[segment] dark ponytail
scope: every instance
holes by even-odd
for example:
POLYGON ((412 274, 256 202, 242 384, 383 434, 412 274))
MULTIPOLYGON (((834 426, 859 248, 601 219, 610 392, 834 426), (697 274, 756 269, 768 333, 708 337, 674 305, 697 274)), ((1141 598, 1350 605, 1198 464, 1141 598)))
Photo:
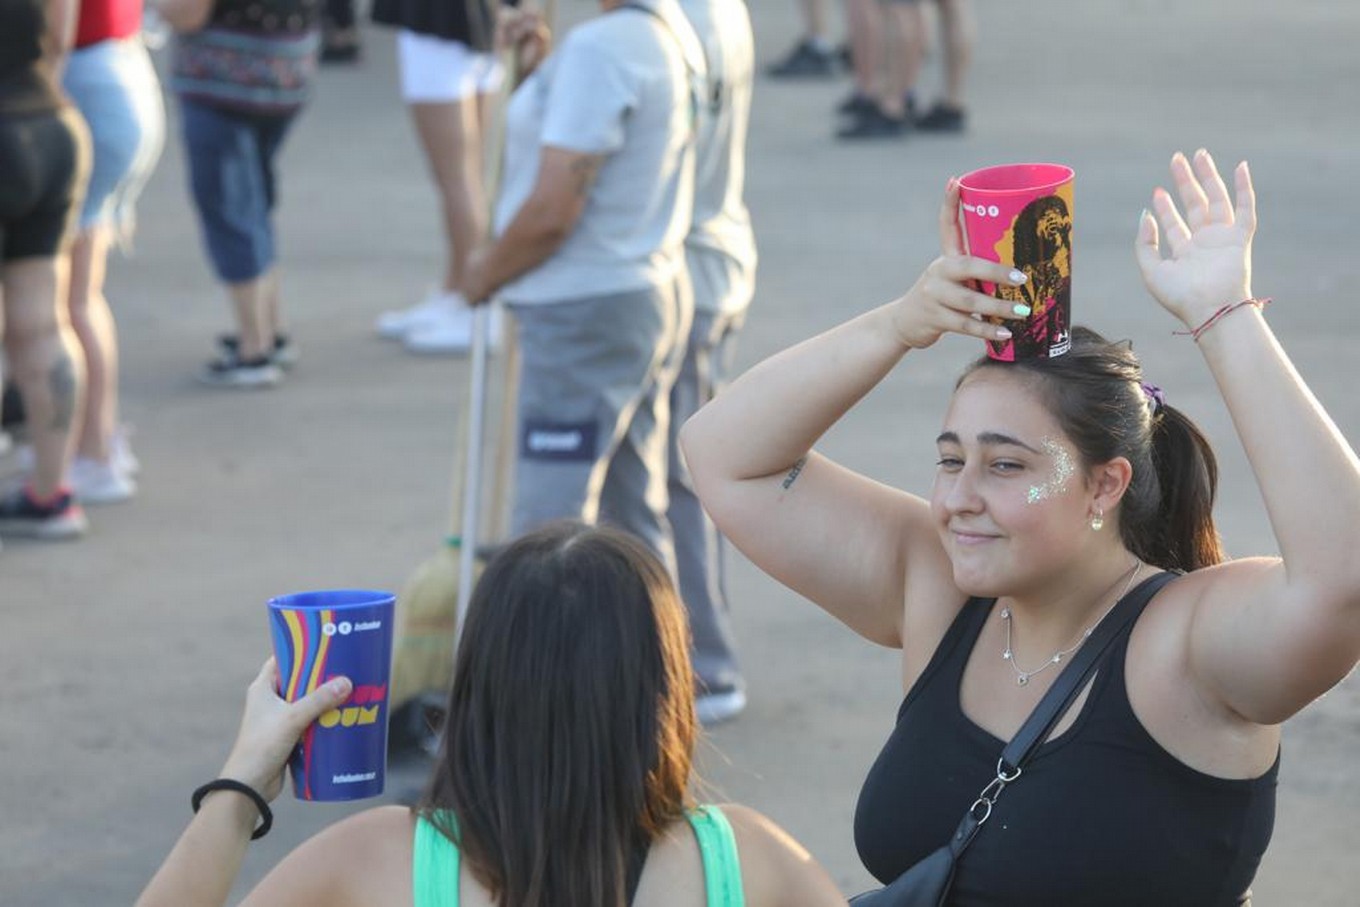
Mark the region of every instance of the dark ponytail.
POLYGON ((979 369, 1000 369, 1030 379, 1041 400, 1076 447, 1086 468, 1124 456, 1132 466, 1132 478, 1119 507, 1119 531, 1126 546, 1139 558, 1160 568, 1190 571, 1221 562, 1225 558, 1212 516, 1217 480, 1217 462, 1207 439, 1187 416, 1144 390, 1141 366, 1128 343, 1112 343, 1088 328, 1074 327, 1070 352, 1059 357, 1003 363, 985 357, 970 365, 960 382, 979 369))

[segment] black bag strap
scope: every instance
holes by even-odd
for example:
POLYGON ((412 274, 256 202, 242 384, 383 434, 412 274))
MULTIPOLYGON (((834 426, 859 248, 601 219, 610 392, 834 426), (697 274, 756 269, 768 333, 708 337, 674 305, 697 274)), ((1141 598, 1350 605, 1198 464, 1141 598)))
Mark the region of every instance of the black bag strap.
POLYGON ((997 775, 984 789, 965 814, 948 845, 956 860, 991 814, 993 804, 1008 784, 1014 783, 1060 719, 1068 710, 1117 639, 1124 635, 1155 594, 1179 574, 1168 570, 1147 578, 1119 600, 1077 652, 1003 751, 997 765, 997 775))

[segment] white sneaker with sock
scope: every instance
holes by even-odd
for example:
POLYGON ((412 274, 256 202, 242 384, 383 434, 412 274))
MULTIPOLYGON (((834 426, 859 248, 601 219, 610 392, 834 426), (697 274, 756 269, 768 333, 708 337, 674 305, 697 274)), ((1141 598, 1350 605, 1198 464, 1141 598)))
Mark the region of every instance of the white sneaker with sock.
POLYGON ((460 311, 467 307, 460 294, 446 291, 432 291, 423 301, 409 308, 381 313, 374 326, 379 335, 391 339, 405 339, 411 331, 444 325, 458 318, 460 311))
POLYGON ((83 457, 76 457, 72 462, 69 474, 70 487, 76 499, 85 504, 110 504, 128 500, 136 494, 137 486, 132 478, 118 469, 111 458, 109 463, 83 457))
MULTIPOLYGON (((455 314, 439 324, 428 325, 413 329, 405 335, 404 344, 408 351, 421 354, 462 354, 470 351, 474 318, 474 308, 466 303, 460 295, 456 295, 458 308, 455 314)), ((491 349, 499 349, 501 332, 503 328, 503 314, 500 305, 492 305, 490 311, 489 340, 491 349)))

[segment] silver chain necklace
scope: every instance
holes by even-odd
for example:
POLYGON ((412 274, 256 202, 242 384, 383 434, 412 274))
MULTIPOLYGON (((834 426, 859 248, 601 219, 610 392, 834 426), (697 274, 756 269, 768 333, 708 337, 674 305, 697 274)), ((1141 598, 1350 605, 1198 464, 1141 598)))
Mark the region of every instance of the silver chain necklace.
POLYGON ((1127 582, 1114 601, 1091 626, 1087 628, 1074 645, 1058 651, 1048 659, 1038 668, 1031 671, 1022 670, 1015 661, 1012 646, 1012 615, 1009 608, 1003 608, 1000 613, 1006 627, 1006 646, 1002 656, 1015 672, 1017 685, 1026 686, 1032 677, 1057 664, 1080 648, 1105 618, 1128 592, 1141 569, 1141 562, 1136 562, 1127 582))

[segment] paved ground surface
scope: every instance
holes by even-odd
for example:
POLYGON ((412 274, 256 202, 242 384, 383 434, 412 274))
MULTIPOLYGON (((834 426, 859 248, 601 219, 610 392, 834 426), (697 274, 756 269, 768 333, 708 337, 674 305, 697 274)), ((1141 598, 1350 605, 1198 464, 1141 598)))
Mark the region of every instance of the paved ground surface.
MULTIPOLYGON (((279 591, 340 585, 395 586, 436 546, 446 519, 447 472, 467 366, 458 360, 415 360, 369 334, 375 314, 418 298, 438 269, 435 211, 395 87, 390 34, 370 32, 364 66, 322 75, 315 104, 298 124, 283 161, 285 295, 306 360, 284 389, 264 394, 210 393, 190 379, 227 315, 201 257, 174 142, 144 200, 137 258, 116 264, 109 288, 124 332, 126 410, 146 472, 138 501, 93 513, 94 534, 71 546, 7 544, 0 564, 0 902, 10 907, 129 904, 182 828, 190 789, 214 774, 233 735, 242 690, 268 649, 262 600, 279 591)), ((1223 458, 1220 524, 1234 554, 1272 552, 1274 545, 1255 486, 1193 343, 1170 336, 1171 321, 1140 292, 1129 246, 1138 214, 1173 149, 1209 145, 1224 162, 1250 157, 1260 190, 1257 291, 1277 297, 1269 319, 1343 432, 1355 439, 1360 419, 1349 339, 1360 333, 1360 311, 1349 299, 1360 274, 1351 246, 1360 200, 1357 106, 1360 7, 1320 0, 1280 4, 1141 0, 1102 5, 1036 1, 983 4, 970 134, 848 148, 832 142, 830 112, 846 83, 759 84, 750 155, 750 194, 763 254, 760 290, 742 352, 747 363, 899 292, 933 254, 932 215, 944 178, 979 165, 1019 159, 1061 159, 1078 169, 1076 317, 1136 342, 1155 381, 1207 427, 1223 458)), ((766 809, 812 848, 848 892, 867 884, 850 839, 857 786, 890 727, 898 695, 894 654, 866 644, 738 559, 731 586, 751 690, 750 711, 704 743, 703 771, 720 794, 766 809)), ((1357 788, 1350 770, 1360 739, 1360 686, 1353 677, 1287 728, 1276 838, 1257 881, 1258 904, 1354 905, 1357 788)), ((825 450, 881 480, 921 492, 929 488, 934 436, 954 374, 976 350, 961 339, 910 360, 826 439, 825 450)), ((252 882, 293 845, 347 810, 281 800, 275 833, 254 848, 242 882, 252 882)), ((796 33, 790 2, 757 0, 754 8, 761 58, 782 54, 796 33)), ((395 791, 417 784, 419 768, 394 770, 395 791)), ((567 22, 591 11, 583 0, 563 5, 567 22)), ((1073 822, 1101 805, 1072 803, 1073 822)))

